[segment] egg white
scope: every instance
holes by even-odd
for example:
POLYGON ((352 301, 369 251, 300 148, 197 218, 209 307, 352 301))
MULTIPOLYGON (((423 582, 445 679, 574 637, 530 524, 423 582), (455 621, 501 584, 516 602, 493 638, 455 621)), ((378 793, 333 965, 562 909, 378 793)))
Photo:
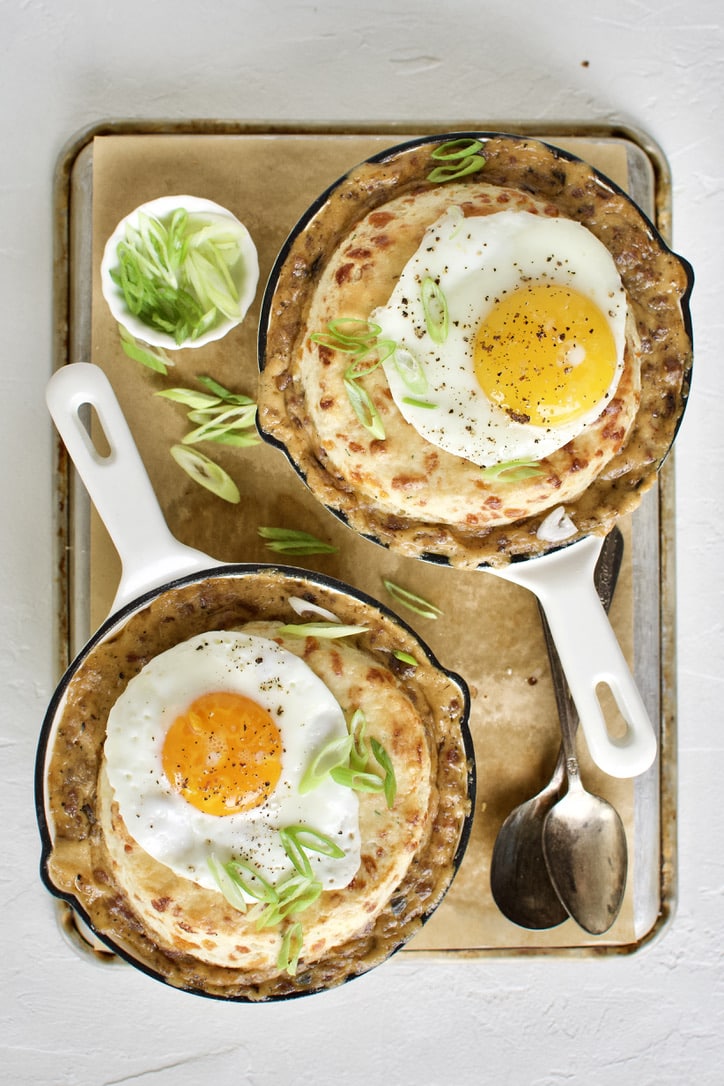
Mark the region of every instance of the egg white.
POLYGON ((411 353, 420 363, 428 385, 423 394, 412 394, 391 356, 382 363, 393 398, 403 417, 430 443, 483 467, 517 458, 537 460, 557 450, 584 430, 599 414, 614 391, 623 368, 627 303, 625 293, 611 253, 592 233, 576 221, 511 210, 464 218, 460 207, 451 207, 427 229, 417 250, 405 266, 387 304, 376 309, 370 319, 381 327, 380 339, 391 340, 411 353), (489 400, 475 377, 473 351, 476 331, 501 296, 533 281, 570 286, 591 299, 606 316, 613 335, 617 360, 615 375, 605 396, 591 411, 568 423, 542 426, 514 421, 504 409, 489 400), (449 332, 443 344, 434 341, 427 329, 419 285, 428 276, 440 284, 449 309, 449 332), (423 400, 435 407, 417 407, 410 399, 423 400))
POLYGON ((179 875, 209 889, 218 889, 206 863, 211 852, 223 863, 236 856, 251 862, 268 881, 275 883, 294 869, 279 840, 278 830, 300 822, 331 837, 345 852, 344 860, 309 853, 313 869, 325 889, 343 887, 353 879, 361 861, 357 794, 327 778, 307 794, 299 795, 299 783, 313 755, 332 739, 348 734, 343 711, 329 689, 304 661, 267 638, 227 631, 216 631, 198 635, 156 656, 130 682, 109 713, 105 751, 108 778, 128 832, 147 853, 179 875), (282 772, 276 788, 264 803, 250 811, 218 817, 198 810, 173 789, 164 772, 161 759, 165 734, 173 722, 198 696, 215 691, 235 692, 253 699, 270 713, 282 735, 282 772))

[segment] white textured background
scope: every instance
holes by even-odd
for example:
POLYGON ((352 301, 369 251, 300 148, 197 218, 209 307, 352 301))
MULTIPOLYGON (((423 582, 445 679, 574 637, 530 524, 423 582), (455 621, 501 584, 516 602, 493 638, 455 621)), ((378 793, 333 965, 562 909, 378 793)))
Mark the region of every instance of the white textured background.
POLYGON ((404 0, 383 3, 252 0, 0 0, 0 347, 2 598, 0 851, 2 1009, 0 1077, 7 1083, 88 1084, 344 1084, 528 1086, 724 1083, 724 820, 722 816, 722 536, 724 237, 722 110, 724 103, 724 42, 721 0, 556 1, 404 0), (654 945, 631 957, 581 961, 518 959, 444 965, 396 959, 369 976, 323 997, 264 1007, 228 1006, 174 993, 128 969, 108 972, 77 959, 59 937, 36 873, 38 849, 31 788, 38 727, 55 681, 52 656, 51 432, 42 397, 51 362, 51 190, 53 167, 68 139, 102 119, 136 117, 368 121, 425 120, 619 121, 645 130, 664 148, 674 177, 674 246, 693 263, 698 278, 693 301, 696 354, 694 392, 677 446, 679 723, 679 904, 674 923, 654 945))

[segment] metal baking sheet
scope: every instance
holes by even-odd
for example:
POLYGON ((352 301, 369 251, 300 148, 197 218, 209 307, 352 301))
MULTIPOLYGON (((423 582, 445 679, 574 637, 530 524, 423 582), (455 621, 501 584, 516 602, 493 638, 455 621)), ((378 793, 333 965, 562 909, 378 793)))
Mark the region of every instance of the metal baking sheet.
MULTIPOLYGON (((525 932, 501 918, 491 903, 486 874, 495 826, 518 802, 537 791, 543 770, 517 765, 507 780, 496 779, 494 803, 485 788, 476 820, 487 829, 476 842, 475 834, 458 879, 430 925, 404 950, 405 955, 456 957, 527 954, 596 955, 633 952, 661 932, 673 911, 675 882, 676 745, 674 630, 673 467, 670 456, 655 486, 626 526, 630 613, 633 670, 652 719, 659 727, 659 758, 652 769, 633 783, 628 831, 632 862, 625 923, 603 938, 588 937, 570 920, 552 933, 525 932)), ((643 133, 609 125, 549 125, 545 129, 512 123, 456 120, 427 126, 405 124, 364 126, 234 124, 227 122, 115 122, 94 127, 72 140, 59 160, 55 184, 55 365, 92 360, 94 308, 94 206, 98 140, 142 140, 149 150, 163 137, 179 137, 207 157, 229 140, 248 157, 263 150, 265 164, 293 160, 307 167, 295 172, 295 197, 304 208, 324 187, 314 172, 323 152, 327 164, 339 163, 339 175, 368 153, 412 136, 429 132, 472 130, 515 132, 549 140, 601 167, 614 153, 625 172, 624 186, 667 239, 671 233, 670 178, 664 155, 643 133)), ((102 532, 62 448, 58 447, 56 474, 56 509, 58 546, 56 647, 59 674, 87 640, 102 614, 117 571, 102 532)), ((432 645, 445 666, 457 667, 452 647, 432 645)), ((290 485, 285 462, 277 461, 279 490, 290 485)), ((256 209, 257 215, 273 219, 280 210, 273 205, 256 209)), ((355 583, 348 567, 326 571, 355 583)), ((177 192, 186 191, 183 166, 179 160, 177 192)), ((476 749, 485 752, 485 739, 474 730, 476 749)), ((479 776, 485 774, 485 758, 479 755, 479 776)), ((430 642, 429 626, 419 631, 430 642)), ((414 615, 402 615, 415 626, 414 615)))

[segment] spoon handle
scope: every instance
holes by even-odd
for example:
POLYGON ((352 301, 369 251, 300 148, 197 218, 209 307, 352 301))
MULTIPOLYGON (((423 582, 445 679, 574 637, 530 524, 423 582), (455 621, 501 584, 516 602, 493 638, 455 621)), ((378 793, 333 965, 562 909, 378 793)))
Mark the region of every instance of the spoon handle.
MULTIPOLYGON (((557 649, 543 607, 538 604, 548 654, 555 697, 561 724, 562 744, 555 772, 559 774, 566 762, 570 780, 578 782, 578 763, 575 750, 575 738, 579 722, 579 716, 569 689, 557 649)), ((623 535, 618 527, 614 527, 604 540, 594 573, 594 584, 604 609, 609 611, 622 563, 624 547, 623 535)))

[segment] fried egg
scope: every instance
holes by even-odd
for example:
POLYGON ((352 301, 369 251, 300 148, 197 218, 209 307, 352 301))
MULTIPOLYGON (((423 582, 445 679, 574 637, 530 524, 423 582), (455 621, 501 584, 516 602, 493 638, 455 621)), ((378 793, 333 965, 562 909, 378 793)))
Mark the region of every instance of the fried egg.
POLYGON ((324 890, 347 886, 360 866, 359 801, 353 791, 325 777, 314 789, 300 794, 300 782, 314 754, 334 739, 348 735, 344 712, 328 688, 305 662, 270 639, 233 631, 217 631, 198 635, 156 656, 132 679, 109 713, 104 751, 108 778, 128 832, 149 855, 179 875, 210 889, 219 889, 207 866, 210 853, 222 863, 241 858, 274 885, 294 870, 278 833, 286 827, 303 825, 329 837, 344 851, 343 859, 310 851, 309 861, 324 890))
POLYGON ((373 311, 371 318, 381 329, 377 341, 392 340, 397 349, 382 362, 393 398, 403 417, 430 443, 484 467, 514 459, 538 460, 562 447, 598 417, 614 393, 623 369, 627 305, 625 293, 611 253, 592 233, 576 221, 511 210, 466 218, 459 207, 451 207, 427 229, 417 250, 406 264, 387 303, 373 311))

